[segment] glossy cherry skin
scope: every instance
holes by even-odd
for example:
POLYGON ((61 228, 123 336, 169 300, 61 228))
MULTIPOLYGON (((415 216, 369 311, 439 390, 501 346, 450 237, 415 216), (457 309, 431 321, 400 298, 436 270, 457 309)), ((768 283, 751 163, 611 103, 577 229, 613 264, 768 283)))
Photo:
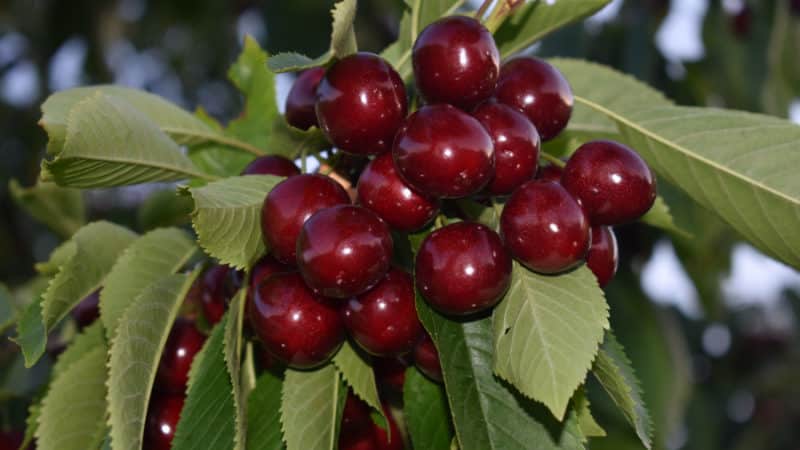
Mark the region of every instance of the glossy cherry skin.
POLYGON ((424 195, 410 187, 399 175, 394 164, 392 154, 388 152, 378 156, 368 164, 360 176, 357 187, 358 197, 358 203, 374 212, 379 216, 393 229, 406 232, 422 228, 434 218, 439 211, 440 203, 438 199, 424 195))
POLYGON ((376 215, 366 208, 350 205, 339 205, 319 211, 306 221, 297 240, 297 265, 307 285, 323 296, 337 298, 346 298, 363 293, 377 284, 387 272, 390 266, 393 245, 389 227, 376 215))
POLYGON ((464 197, 476 193, 486 186, 494 175, 494 151, 491 138, 478 120, 450 105, 441 104, 422 107, 410 116, 398 132, 394 144, 393 154, 396 167, 403 179, 420 192, 431 196, 450 198, 464 197))
POLYGON ((580 146, 566 164, 562 178, 562 183, 569 192, 578 199, 593 225, 618 225, 636 220, 649 210, 656 198, 656 181, 649 167, 635 151, 619 143, 610 141, 593 141, 580 146))
POLYGON ((501 102, 521 110, 535 126, 542 140, 547 141, 555 137, 566 127, 571 115, 574 99, 570 85, 558 70, 546 62, 537 58, 529 57, 519 57, 506 62, 501 69, 495 94, 496 98, 501 102))
POLYGON ((581 263, 588 250, 590 243, 590 227, 588 218, 577 202, 559 183, 534 180, 524 184, 513 193, 506 203, 500 219, 500 228, 505 244, 517 260, 533 271, 550 274, 565 271, 574 267, 581 263))
POLYGON ((144 447, 148 450, 170 450, 172 446, 172 442, 180 417, 182 409, 184 405, 184 398, 183 394, 156 394, 149 405, 145 430, 145 443, 144 447))
POLYGON ((466 109, 470 109, 492 95, 497 82, 500 64, 499 53, 491 33, 478 21, 470 17, 462 16, 449 16, 432 23, 422 30, 414 44, 412 58, 415 80, 419 91, 428 103, 447 103, 466 109))
POLYGON ((605 226, 593 226, 591 229, 591 245, 586 258, 586 263, 597 279, 600 287, 605 287, 613 278, 617 270, 618 264, 618 248, 616 238, 612 228, 605 226))
POLYGON ((201 306, 205 317, 209 324, 213 325, 219 322, 223 316, 226 310, 228 301, 235 292, 229 292, 232 286, 231 273, 232 269, 226 265, 216 264, 206 269, 196 282, 199 286, 199 291, 201 306))
POLYGON ((325 74, 325 70, 322 66, 303 71, 299 74, 288 94, 285 106, 285 116, 288 123, 294 127, 305 130, 317 125, 317 120, 315 108, 317 98, 316 93, 318 85, 325 74))
POLYGON ((359 431, 367 430, 371 430, 373 422, 370 415, 371 409, 368 404, 354 395, 352 391, 348 391, 346 401, 343 409, 342 416, 341 426, 340 430, 342 435, 349 434, 354 434, 359 431))
POLYGON ((248 313, 252 328, 263 344, 266 350, 280 361, 294 368, 301 369, 312 368, 328 361, 344 342, 345 332, 338 310, 327 299, 315 293, 306 286, 301 276, 296 273, 285 273, 272 276, 262 282, 248 303, 248 313))
POLYGON ((443 379, 442 371, 438 352, 432 340, 428 334, 424 333, 416 345, 413 353, 415 366, 424 374, 433 380, 441 383, 443 379))
POLYGON ((242 171, 241 175, 271 175, 285 177, 296 175, 301 173, 297 166, 290 159, 276 155, 268 155, 259 157, 249 163, 242 171))
POLYGON ((100 290, 96 290, 83 299, 72 309, 70 313, 77 325, 79 330, 93 323, 100 316, 99 303, 100 290))
POLYGON ((376 424, 372 423, 375 440, 378 449, 385 450, 404 450, 404 445, 402 435, 398 426, 391 412, 391 408, 387 402, 382 402, 382 407, 384 414, 387 418, 388 423, 391 434, 387 433, 387 431, 376 424))
POLYGON ((423 329, 416 312, 413 280, 410 275, 400 269, 391 269, 377 285, 368 291, 348 301, 342 311, 345 325, 350 335, 361 348, 372 355, 385 357, 402 355, 411 351, 423 329))
POLYGON ((262 209, 261 224, 263 237, 273 256, 279 261, 285 264, 295 265, 296 257, 296 242, 305 221, 313 214, 322 209, 336 205, 350 203, 349 197, 345 190, 334 180, 326 176, 310 174, 304 174, 290 177, 275 186, 266 197, 262 209))
POLYGON ((424 298, 436 309, 446 314, 457 315, 468 315, 489 309, 499 301, 509 286, 511 275, 512 261, 499 236, 494 231, 482 224, 470 222, 458 222, 438 229, 425 238, 416 256, 415 271, 416 286, 424 298))
POLYGON ((343 58, 329 68, 317 89, 318 100, 316 106, 317 117, 322 130, 333 145, 343 151, 359 155, 378 154, 390 149, 395 133, 402 123, 407 113, 407 99, 404 85, 398 73, 385 61, 375 54, 360 52, 343 58))
POLYGON ((539 167, 537 174, 536 179, 542 181, 550 181, 560 183, 562 176, 563 172, 563 168, 553 164, 548 164, 539 167))
POLYGON ((495 158, 495 175, 485 189, 489 195, 507 195, 524 182, 533 178, 536 174, 540 149, 540 140, 537 130, 524 114, 513 108, 493 101, 481 103, 471 114, 479 120, 491 137, 493 143, 495 158))
POLYGON ((156 377, 156 385, 159 390, 164 391, 183 394, 188 380, 188 375, 193 359, 202 348, 206 338, 195 326, 193 322, 179 317, 174 323, 165 346, 163 350, 156 377))
POLYGON ((270 255, 265 255, 254 264, 250 276, 250 289, 249 293, 252 294, 257 288, 259 284, 272 275, 294 271, 295 269, 278 261, 270 255))

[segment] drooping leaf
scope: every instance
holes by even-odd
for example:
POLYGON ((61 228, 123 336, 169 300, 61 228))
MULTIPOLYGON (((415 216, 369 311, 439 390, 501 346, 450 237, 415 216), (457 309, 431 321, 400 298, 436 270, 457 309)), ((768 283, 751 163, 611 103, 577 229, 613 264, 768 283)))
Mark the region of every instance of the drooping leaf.
POLYGON ((175 190, 171 188, 154 192, 142 202, 136 212, 138 229, 144 231, 149 231, 163 227, 181 226, 190 223, 190 216, 193 207, 193 203, 189 197, 178 195, 175 190))
POLYGON ((359 354, 349 341, 346 341, 333 360, 333 361, 347 383, 353 391, 355 395, 363 400, 376 411, 383 413, 378 394, 377 385, 374 372, 371 365, 359 354))
POLYGON ((248 405, 247 450, 281 450, 285 448, 282 437, 280 417, 281 393, 283 380, 267 370, 259 377, 255 388, 250 394, 248 405))
POLYGON ((287 450, 335 450, 337 447, 339 423, 346 392, 338 372, 332 363, 315 370, 307 371, 287 370, 283 384, 281 404, 281 423, 287 450))
POLYGON ((157 281, 153 281, 143 289, 119 318, 120 325, 112 341, 109 366, 108 392, 111 432, 111 442, 113 450, 136 450, 142 446, 147 411, 160 358, 179 308, 197 273, 191 275, 166 275, 157 281))
POLYGON ((62 238, 69 238, 82 226, 86 223, 86 215, 84 202, 80 191, 73 189, 60 187, 52 183, 41 183, 24 189, 15 178, 9 182, 9 189, 12 197, 18 206, 23 209, 35 219, 47 226, 62 238))
POLYGON ((234 297, 229 306, 228 319, 226 323, 224 335, 224 356, 230 378, 235 409, 236 409, 235 419, 234 450, 242 450, 246 448, 246 433, 247 427, 246 402, 249 392, 244 391, 244 387, 241 382, 242 372, 241 364, 244 344, 242 337, 243 320, 245 315, 245 300, 247 296, 247 290, 243 289, 234 297))
POLYGON ((119 257, 106 278, 100 294, 100 303, 101 319, 106 329, 107 336, 111 339, 115 335, 120 319, 136 298, 151 285, 165 276, 177 272, 197 251, 197 247, 187 233, 177 228, 165 228, 152 231, 135 240, 119 257))
MULTIPOLYGON (((577 103, 615 122, 625 142, 638 151, 658 175, 685 191, 693 200, 713 211, 759 249, 795 268, 800 268, 800 227, 796 226, 800 211, 800 179, 792 169, 800 164, 800 152, 795 151, 800 141, 800 126, 784 120, 756 114, 707 108, 666 106, 657 107, 637 97, 624 102, 608 102, 609 96, 625 85, 640 85, 607 68, 572 60, 555 60, 556 64, 570 78, 577 103)), ((625 98, 636 97, 633 90, 624 93, 625 98)))
POLYGON ((581 434, 585 438, 606 436, 605 430, 597 423, 592 414, 590 408, 590 403, 585 391, 585 387, 577 390, 572 400, 572 410, 570 414, 574 416, 581 434))
POLYGON ((98 348, 106 348, 106 342, 103 330, 103 326, 100 321, 96 321, 84 329, 76 337, 58 357, 52 369, 52 375, 55 378, 62 374, 73 364, 81 359, 85 355, 98 348))
POLYGON ((264 175, 251 175, 229 178, 211 183, 206 186, 188 189, 195 203, 195 209, 192 214, 193 226, 197 233, 199 243, 205 251, 225 264, 239 268, 250 267, 266 250, 262 237, 260 224, 261 210, 265 197, 282 178, 264 175))
POLYGON ((494 372, 512 384, 525 395, 546 405, 557 419, 562 419, 572 394, 583 382, 600 345, 604 330, 608 328, 608 306, 594 276, 588 268, 583 267, 555 277, 536 274, 515 263, 510 288, 504 299, 495 310, 492 317, 494 338, 494 372))
POLYGON ((412 443, 417 450, 449 450, 454 434, 447 402, 447 397, 442 386, 432 381, 423 375, 415 368, 411 367, 406 371, 405 382, 403 387, 404 411, 412 443))

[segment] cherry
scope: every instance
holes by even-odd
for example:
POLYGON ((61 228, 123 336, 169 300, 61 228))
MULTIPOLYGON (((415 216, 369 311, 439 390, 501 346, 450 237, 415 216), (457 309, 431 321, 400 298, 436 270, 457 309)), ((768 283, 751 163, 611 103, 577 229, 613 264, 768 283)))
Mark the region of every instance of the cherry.
POLYGON ((449 16, 432 23, 422 30, 413 47, 412 60, 416 84, 420 92, 428 103, 449 103, 468 110, 492 95, 498 78, 500 56, 492 35, 480 22, 470 17, 462 16, 449 16))
POLYGON ((536 179, 542 181, 550 181, 560 183, 562 176, 563 172, 563 168, 553 164, 546 164, 548 165, 540 166, 537 174, 536 179))
POLYGON ((248 313, 253 330, 260 339, 268 352, 282 362, 294 368, 303 369, 312 368, 329 360, 342 344, 345 337, 345 331, 338 311, 323 297, 315 293, 305 285, 301 276, 296 273, 284 273, 271 276, 262 282, 248 303, 248 313))
POLYGON ((367 430, 362 430, 352 433, 347 433, 341 432, 339 438, 339 443, 338 450, 383 450, 377 446, 372 429, 365 429, 367 430))
POLYGON ((217 323, 222 319, 229 301, 238 289, 235 285, 235 280, 230 279, 235 275, 231 275, 232 269, 225 265, 216 264, 208 268, 201 276, 198 280, 200 300, 204 315, 209 324, 213 325, 217 323))
POLYGON ((387 152, 375 158, 365 169, 359 179, 357 187, 359 203, 379 215, 390 227, 399 231, 412 231, 422 228, 435 217, 439 210, 439 200, 424 195, 411 188, 398 174, 393 161, 392 154, 387 152))
MULTIPOLYGON (((0 450, 18 450, 24 441, 24 432, 20 431, 0 431, 0 450)), ((30 449, 33 447, 27 447, 30 449)))
POLYGON ((384 450, 404 450, 404 445, 402 435, 398 426, 391 412, 391 409, 388 403, 382 401, 382 410, 387 418, 388 426, 391 434, 387 433, 387 430, 373 423, 372 425, 374 434, 375 442, 378 444, 376 448, 384 450))
POLYGON ((278 261, 270 255, 265 255, 254 264, 250 276, 250 287, 249 294, 252 295, 262 281, 275 274, 290 272, 294 270, 290 267, 278 261))
POLYGON ((602 226, 593 226, 591 229, 591 245, 586 258, 586 264, 596 277, 601 288, 606 286, 614 276, 616 272, 618 264, 618 251, 616 238, 614 232, 610 227, 602 226))
POLYGON ((373 358, 373 367, 379 387, 383 387, 395 392, 402 392, 405 381, 405 373, 409 364, 404 357, 392 357, 388 358, 373 358))
POLYGON ((90 294, 82 300, 71 310, 71 314, 77 325, 78 329, 81 329, 93 323, 100 316, 99 301, 100 290, 98 289, 90 294))
POLYGON ((542 140, 547 141, 557 136, 566 126, 570 118, 574 100, 571 88, 568 82, 558 70, 543 60, 531 57, 519 57, 506 62, 501 69, 495 94, 496 98, 501 102, 516 108, 524 112, 537 129, 542 140))
POLYGON ((559 183, 534 180, 524 184, 513 193, 506 203, 500 219, 500 229, 506 245, 516 259, 532 270, 543 273, 557 273, 573 268, 582 261, 588 250, 590 243, 590 229, 588 218, 578 203, 559 183))
POLYGON ((431 338, 427 333, 424 333, 417 343, 414 350, 414 361, 416 366, 423 374, 440 383, 443 381, 443 377, 438 352, 431 338))
POLYGON ((435 308, 444 313, 454 315, 465 315, 479 312, 490 308, 498 302, 510 284, 512 263, 511 258, 498 235, 485 225, 469 222, 458 222, 436 230, 425 238, 416 256, 415 270, 416 286, 424 298, 435 308))
POLYGON ((316 100, 317 100, 316 92, 318 85, 325 74, 325 69, 322 67, 317 67, 301 72, 298 76, 288 94, 285 106, 285 116, 288 123, 294 127, 305 130, 317 125, 317 119, 315 109, 316 100))
POLYGON ((177 394, 158 394, 152 399, 148 409, 147 420, 145 430, 145 443, 144 448, 151 450, 169 450, 172 446, 172 442, 180 417, 182 409, 184 405, 184 396, 177 394))
POLYGON ((317 117, 321 128, 331 142, 340 150, 351 153, 364 155, 381 153, 389 149, 395 134, 407 114, 407 100, 404 84, 397 72, 384 60, 375 54, 360 52, 343 58, 330 67, 317 88, 318 100, 316 106, 317 117))
POLYGON ((540 146, 540 140, 537 130, 524 114, 508 106, 492 101, 481 103, 471 114, 480 121, 491 137, 493 144, 495 156, 495 174, 485 190, 491 195, 507 195, 524 182, 533 178, 536 173, 538 162, 540 146))
POLYGON ((423 107, 410 116, 398 132, 394 144, 393 155, 398 172, 411 186, 424 193, 432 196, 449 198, 462 197, 476 193, 488 184, 494 173, 494 152, 491 138, 480 123, 474 118, 450 105, 432 105, 423 107))
POLYGON ((195 326, 193 322, 179 317, 174 323, 162 353, 156 377, 156 383, 159 390, 183 394, 185 390, 191 365, 195 356, 202 348, 206 338, 195 326))
POLYGON ((282 263, 294 265, 296 258, 296 244, 297 238, 305 221, 314 213, 321 209, 340 204, 348 204, 350 200, 345 190, 334 180, 326 176, 310 174, 305 174, 287 178, 274 187, 266 197, 262 210, 261 223, 264 240, 274 257, 282 263))
POLYGON ((345 298, 360 294, 377 284, 389 269, 392 255, 392 238, 388 227, 379 217, 369 210, 359 206, 339 205, 318 211, 306 221, 297 240, 297 265, 307 285, 324 296, 338 298, 345 298))
POLYGON ((562 183, 569 192, 578 199, 593 225, 618 225, 633 221, 645 214, 651 208, 656 196, 656 182, 649 167, 635 151, 619 143, 610 141, 593 141, 580 146, 566 164, 562 178, 562 183))
POLYGON ((343 310, 344 323, 351 336, 359 346, 369 353, 378 356, 395 356, 410 352, 423 329, 416 312, 413 281, 410 275, 399 269, 391 269, 374 288, 348 301, 343 310))
POLYGON ((370 415, 371 409, 365 402, 354 395, 352 391, 348 391, 345 404, 342 412, 341 433, 343 435, 371 429, 373 422, 370 415))
POLYGON ((300 174, 301 172, 293 162, 287 158, 276 155, 268 155, 259 157, 249 163, 242 171, 241 175, 272 175, 286 177, 300 174))

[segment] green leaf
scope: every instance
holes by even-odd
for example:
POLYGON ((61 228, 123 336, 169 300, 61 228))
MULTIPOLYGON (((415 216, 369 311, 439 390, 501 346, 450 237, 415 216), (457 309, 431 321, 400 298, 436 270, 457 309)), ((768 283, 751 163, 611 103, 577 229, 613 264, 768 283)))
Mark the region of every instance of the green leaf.
POLYGON ((571 413, 576 419, 578 428, 581 434, 584 438, 597 437, 602 437, 606 436, 606 432, 596 421, 591 413, 589 400, 587 396, 585 386, 576 391, 573 397, 572 402, 573 409, 571 413))
MULTIPOLYGON (((771 32, 768 45, 768 58, 767 77, 762 90, 762 96, 765 112, 783 117, 787 115, 790 106, 793 99, 800 95, 800 67, 793 63, 797 42, 800 42, 800 23, 794 14, 785 14, 788 6, 785 1, 774 2, 775 13, 771 25, 771 32)), ((758 48, 763 52, 763 46, 758 48)))
POLYGON ((73 189, 60 187, 52 183, 41 183, 24 189, 15 178, 9 182, 9 189, 12 197, 17 205, 38 221, 46 225, 62 238, 69 238, 82 226, 86 223, 86 213, 81 191, 73 189))
POLYGON ((185 296, 198 272, 191 275, 167 275, 155 282, 151 282, 136 296, 131 305, 119 318, 120 326, 112 341, 109 366, 110 370, 108 382, 111 437, 112 448, 116 450, 140 448, 142 444, 148 406, 160 358, 175 319, 185 296))
POLYGON ((560 60, 558 65, 571 80, 577 103, 606 116, 615 122, 626 143, 636 149, 660 176, 685 191, 693 200, 713 211, 759 249, 795 268, 800 268, 800 227, 796 226, 800 213, 800 179, 792 168, 800 166, 800 152, 795 151, 800 141, 800 126, 787 121, 755 114, 706 108, 668 106, 643 110, 641 105, 653 106, 630 91, 624 95, 632 99, 623 104, 607 102, 609 92, 617 91, 623 77, 608 69, 576 61, 560 60))
POLYGON ((86 354, 71 365, 53 381, 47 394, 43 400, 36 435, 38 447, 44 449, 73 450, 85 450, 99 447, 105 436, 106 425, 104 420, 106 412, 106 347, 101 346, 86 354))
POLYGON ((68 240, 63 242, 51 252, 48 261, 34 264, 35 269, 40 275, 51 276, 57 274, 61 266, 65 264, 68 260, 72 258, 77 251, 77 244, 71 240, 68 240))
POLYGON ((657 196, 652 207, 644 216, 639 219, 642 222, 652 226, 685 238, 691 238, 692 235, 688 232, 676 225, 671 213, 669 207, 661 196, 657 196))
POLYGON ((261 210, 265 197, 282 178, 264 175, 249 175, 229 178, 211 183, 206 186, 188 189, 195 203, 195 209, 192 215, 194 229, 197 233, 200 246, 209 254, 225 264, 242 269, 249 267, 266 252, 260 226, 261 210))
POLYGON ((230 375, 227 368, 224 355, 224 337, 228 314, 215 327, 204 347, 193 362, 186 401, 172 445, 173 450, 195 450, 217 449, 224 450, 234 448, 236 409, 230 375))
POLYGON ((0 335, 2 335, 8 328, 14 324, 17 319, 18 312, 12 298, 11 294, 5 284, 0 283, 0 335))
POLYGON ((58 357, 58 358, 52 369, 52 375, 55 378, 65 372, 73 364, 78 361, 84 356, 97 348, 106 348, 106 341, 103 332, 103 327, 101 321, 95 321, 81 332, 58 357))
POLYGON ((224 356, 232 386, 232 394, 236 411, 235 420, 234 449, 238 450, 246 448, 246 433, 247 427, 246 402, 249 392, 245 392, 241 380, 242 374, 241 365, 244 342, 242 338, 242 332, 247 293, 247 289, 241 289, 230 303, 228 317, 225 328, 224 341, 224 356))
POLYGON ((268 146, 271 154, 277 154, 294 160, 330 147, 329 143, 319 128, 312 127, 307 130, 301 130, 288 125, 284 116, 278 116, 271 122, 268 146))
POLYGON ((41 179, 45 181, 54 181, 60 185, 81 188, 110 187, 157 181, 173 181, 188 178, 209 179, 208 175, 199 172, 188 157, 183 154, 178 146, 154 121, 123 99, 99 92, 80 101, 70 110, 63 145, 50 146, 49 151, 54 159, 43 161, 41 179))
POLYGON ((136 298, 151 285, 165 276, 177 272, 198 251, 194 242, 186 232, 176 228, 165 228, 152 231, 139 238, 127 247, 111 268, 100 294, 100 304, 101 318, 110 340, 115 335, 120 319, 136 298))
POLYGON ((343 403, 346 392, 335 366, 330 363, 321 368, 310 371, 287 370, 283 385, 281 404, 281 423, 287 450, 336 450, 338 441, 338 431, 343 403))
MULTIPOLYGON (((489 206, 467 198, 457 199, 456 201, 459 208, 469 220, 475 221, 483 224, 497 231, 499 224, 499 220, 503 205, 499 203, 494 203, 489 206)), ((493 202, 499 201, 499 199, 494 199, 493 202)))
POLYGON ((494 338, 494 372, 511 383, 525 395, 546 405, 557 419, 563 419, 569 401, 575 391, 583 382, 600 345, 604 330, 608 328, 608 306, 593 274, 585 266, 558 276, 549 276, 536 274, 515 263, 510 288, 504 299, 495 310, 492 317, 494 338))
POLYGON ((368 361, 361 355, 356 350, 351 343, 347 340, 332 360, 342 374, 345 381, 352 389, 355 395, 363 400, 376 411, 383 415, 383 410, 380 403, 374 371, 368 361))
POLYGON ((280 450, 284 448, 282 437, 280 416, 281 393, 283 380, 267 370, 259 377, 255 388, 251 393, 248 400, 247 450, 280 450))
POLYGON ((502 58, 506 58, 525 49, 554 31, 573 22, 581 20, 598 11, 611 2, 611 0, 559 0, 555 2, 538 1, 528 2, 502 24, 495 33, 495 39, 502 58))
POLYGON ((634 428, 638 437, 646 448, 651 449, 652 424, 647 410, 642 398, 638 380, 628 358, 625 354, 624 350, 612 333, 608 332, 602 347, 598 354, 592 371, 594 375, 634 428))
POLYGON ((404 411, 412 443, 416 450, 449 450, 454 436, 447 403, 447 397, 442 386, 432 381, 423 375, 416 368, 412 367, 406 371, 405 382, 403 388, 404 411))
POLYGON ((153 192, 139 207, 136 214, 138 229, 148 231, 162 227, 180 226, 190 222, 190 217, 193 207, 193 203, 190 198, 182 195, 178 195, 173 188, 153 192))
POLYGON ((311 58, 305 55, 295 52, 287 52, 279 53, 270 57, 268 61, 268 66, 270 70, 276 73, 291 72, 304 70, 320 66, 327 65, 333 58, 332 52, 329 50, 316 58, 311 58))
POLYGON ((38 430, 38 425, 41 414, 41 404, 40 400, 36 400, 29 405, 28 412, 25 423, 26 427, 23 441, 19 448, 22 449, 28 449, 34 440, 36 431, 38 430))
MULTIPOLYGON (((246 152, 234 151, 223 143, 217 142, 211 142, 191 147, 188 151, 188 156, 199 169, 207 173, 223 178, 240 174, 247 164, 254 159, 254 155, 263 153, 262 150, 253 148, 246 152)), ((195 116, 221 135, 224 134, 223 127, 200 106, 195 112, 195 116)), ((204 184, 196 180, 192 181, 196 184, 204 184)))

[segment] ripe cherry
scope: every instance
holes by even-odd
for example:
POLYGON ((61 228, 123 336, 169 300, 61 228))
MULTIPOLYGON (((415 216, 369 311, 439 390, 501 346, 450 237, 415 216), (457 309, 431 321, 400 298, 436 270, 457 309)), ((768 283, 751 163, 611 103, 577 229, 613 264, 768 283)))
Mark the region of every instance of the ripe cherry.
POLYGON ((449 103, 465 109, 469 109, 491 96, 497 82, 499 70, 499 53, 491 33, 476 19, 464 16, 449 16, 432 23, 422 30, 413 47, 412 59, 416 84, 420 92, 428 103, 449 103))
POLYGON ((93 323, 100 316, 99 303, 100 290, 96 290, 82 300, 72 309, 70 313, 77 325, 78 329, 81 329, 93 323))
POLYGON ((431 338, 427 333, 424 333, 417 343, 414 350, 414 361, 417 368, 424 374, 433 380, 441 383, 443 379, 442 371, 440 362, 438 352, 431 338))
POLYGON ((200 277, 196 282, 199 292, 200 300, 204 315, 209 324, 213 325, 219 322, 225 313, 228 303, 238 288, 234 289, 235 280, 230 279, 234 276, 229 272, 236 272, 226 265, 217 264, 208 268, 200 277))
POLYGON ((329 360, 342 344, 345 337, 345 331, 338 311, 327 299, 315 293, 305 285, 301 276, 295 272, 273 275, 262 282, 248 303, 248 313, 253 330, 262 342, 266 350, 282 362, 294 368, 303 369, 312 368, 329 360))
POLYGON ((357 188, 358 194, 358 203, 371 210, 383 219, 390 227, 399 231, 413 231, 421 228, 433 219, 439 211, 439 200, 431 197, 426 196, 411 188, 398 174, 393 161, 392 154, 388 152, 376 157, 364 170, 359 179, 357 188))
POLYGON ((371 430, 372 422, 370 415, 371 408, 365 402, 354 395, 352 391, 348 391, 342 414, 341 431, 342 434, 350 434, 358 431, 367 430, 371 430))
POLYGON ((415 271, 416 285, 423 297, 436 309, 447 314, 464 315, 480 312, 492 307, 499 301, 510 284, 512 261, 499 236, 485 225, 469 222, 458 222, 439 229, 428 235, 422 243, 416 257, 415 271))
POLYGON ((606 286, 614 276, 616 272, 618 264, 618 251, 616 238, 614 232, 610 227, 602 226, 593 226, 591 229, 591 246, 586 257, 586 261, 587 265, 595 275, 601 288, 606 286))
POLYGON ((202 348, 206 338, 195 326, 193 322, 179 317, 174 323, 162 353, 156 377, 156 384, 159 390, 182 394, 185 390, 191 365, 195 356, 202 348))
POLYGON ((563 172, 563 168, 553 164, 548 164, 539 167, 537 174, 536 179, 540 181, 550 181, 560 183, 562 176, 563 172))
POLYGON ((524 114, 506 105, 492 101, 482 103, 471 114, 480 121, 491 137, 493 143, 495 158, 495 172, 494 176, 486 188, 486 192, 492 195, 507 195, 524 182, 534 177, 537 169, 540 146, 540 140, 537 130, 524 114))
MULTIPOLYGON (((11 430, 9 431, 4 431, 0 430, 0 450, 18 450, 24 441, 24 432, 11 430)), ((33 443, 30 447, 25 447, 29 450, 33 450, 33 443)))
POLYGON ((313 126, 317 126, 317 120, 315 106, 317 98, 316 91, 319 83, 325 73, 324 67, 317 67, 301 72, 298 76, 288 94, 286 101, 285 116, 288 123, 294 127, 306 130, 313 126))
POLYGON ((546 62, 537 58, 529 57, 521 57, 510 60, 502 66, 495 94, 496 98, 501 102, 521 110, 535 126, 542 140, 547 141, 557 136, 566 126, 570 118, 574 100, 571 88, 568 82, 558 70, 546 62))
POLYGON ((588 250, 590 243, 589 220, 577 201, 558 183, 534 180, 524 184, 514 192, 507 202, 501 215, 500 228, 505 243, 515 258, 532 270, 543 273, 557 273, 573 268, 582 261, 588 250))
POLYGON ((303 226, 297 241, 297 264, 303 278, 309 287, 327 297, 345 298, 360 294, 377 284, 389 270, 392 254, 392 238, 388 227, 379 217, 369 210, 359 206, 340 205, 321 210, 309 218, 303 226))
POLYGON ((375 448, 385 450, 403 450, 404 446, 403 439, 399 427, 392 414, 390 406, 387 402, 382 402, 382 408, 385 416, 387 417, 388 425, 391 434, 387 433, 387 430, 373 423, 373 430, 376 443, 379 445, 375 448))
POLYGON ((405 381, 405 372, 409 365, 407 357, 402 357, 378 358, 373 358, 373 367, 379 387, 387 389, 397 393, 402 392, 405 381))
POLYGON ((276 155, 268 155, 259 157, 249 163, 242 171, 242 175, 272 175, 286 177, 296 175, 301 173, 295 164, 287 158, 276 155))
POLYGON ((250 288, 249 295, 253 293, 261 282, 274 274, 291 272, 295 269, 278 261, 270 255, 265 255, 254 264, 250 276, 250 288))
POLYGON ((350 200, 345 190, 334 180, 326 176, 309 174, 305 174, 287 178, 273 188, 266 197, 262 208, 261 223, 264 240, 270 249, 272 255, 281 263, 294 265, 296 258, 296 244, 297 238, 305 221, 318 210, 340 204, 348 204, 350 200))
POLYGON ((382 450, 382 448, 377 446, 372 428, 367 428, 369 429, 361 430, 351 433, 340 432, 338 450, 382 450))
POLYGON ((416 312, 413 281, 410 275, 399 269, 391 269, 374 288, 348 301, 343 309, 344 323, 351 336, 364 350, 373 355, 386 357, 399 355, 410 352, 423 329, 416 312))
POLYGON ((451 198, 467 196, 476 193, 488 184, 494 173, 494 152, 491 138, 480 123, 474 118, 450 105, 433 105, 423 107, 410 116, 398 132, 394 144, 393 155, 398 172, 410 185, 421 192, 432 196, 451 198))
POLYGON ((656 198, 656 182, 650 168, 635 151, 619 143, 610 141, 593 141, 580 146, 565 165, 562 183, 569 192, 578 199, 593 225, 618 225, 636 220, 649 210, 656 198))
POLYGON ((157 394, 151 401, 148 409, 147 420, 145 430, 145 443, 144 448, 151 450, 169 450, 172 446, 172 442, 180 417, 181 412, 184 405, 184 396, 181 394, 157 394))
POLYGON ((407 114, 407 101, 405 89, 402 79, 388 63, 378 56, 370 53, 360 52, 343 58, 330 67, 317 88, 318 100, 316 106, 317 117, 321 128, 333 145, 342 151, 362 155, 382 153, 390 148, 395 134, 407 114))

